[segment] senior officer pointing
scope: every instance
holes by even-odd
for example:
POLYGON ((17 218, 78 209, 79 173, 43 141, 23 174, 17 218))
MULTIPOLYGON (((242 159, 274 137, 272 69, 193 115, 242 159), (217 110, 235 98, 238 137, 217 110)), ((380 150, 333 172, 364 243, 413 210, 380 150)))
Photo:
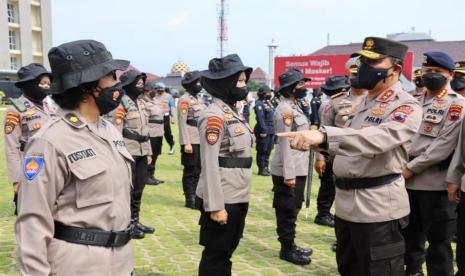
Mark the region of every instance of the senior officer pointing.
POLYGON ((401 172, 407 161, 409 145, 421 122, 422 112, 418 102, 401 88, 399 80, 403 63, 408 47, 396 41, 373 37, 369 37, 364 40, 363 49, 356 53, 362 55, 358 76, 359 86, 368 90, 368 94, 361 106, 348 123, 348 128, 326 127, 316 130, 279 134, 279 136, 288 136, 292 146, 301 149, 308 149, 310 145, 319 145, 335 157, 333 167, 336 177, 336 234, 338 245, 336 254, 338 269, 341 275, 404 275, 404 256, 405 246, 401 230, 406 224, 406 217, 409 213, 408 197, 401 172))
POLYGON ((41 64, 33 63, 21 68, 17 73, 20 80, 14 84, 24 93, 17 99, 11 99, 12 106, 6 110, 4 122, 4 134, 6 158, 10 183, 13 184, 14 198, 15 205, 17 202, 17 192, 21 171, 23 152, 30 137, 38 131, 55 113, 47 107, 44 100, 50 88, 51 80, 51 73, 46 70, 41 64))
POLYGON ((99 117, 118 106, 122 96, 121 86, 116 79, 115 70, 124 70, 130 62, 122 60, 114 60, 103 44, 92 40, 82 40, 63 44, 50 50, 48 55, 54 80, 51 90, 52 96, 60 108, 57 118, 49 121, 29 142, 26 148, 21 183, 19 189, 19 212, 15 227, 21 276, 66 275, 74 276, 81 275, 130 275, 133 270, 133 254, 127 229, 130 222, 130 184, 131 174, 130 163, 133 161, 125 146, 120 132, 108 121, 99 117))
POLYGON ((449 82, 453 77, 454 64, 452 58, 443 52, 426 52, 422 66, 422 81, 428 91, 417 98, 423 107, 424 116, 419 130, 414 137, 412 146, 409 152, 410 160, 403 172, 409 197, 411 212, 409 218, 409 226, 403 231, 406 242, 406 253, 405 257, 406 271, 408 275, 423 275, 422 266, 426 258, 426 263, 428 275, 453 275, 453 260, 451 242, 456 226, 456 205, 448 202, 446 180, 446 175, 453 152, 457 144, 465 99, 449 88, 449 82), (425 252, 425 241, 428 241, 429 246, 425 252))
POLYGON ((251 169, 252 162, 251 149, 253 142, 253 136, 252 131, 242 116, 239 115, 235 107, 236 102, 245 99, 248 93, 246 85, 253 68, 244 66, 238 55, 234 54, 221 58, 215 58, 210 61, 208 70, 201 72, 202 78, 202 85, 213 98, 213 101, 202 114, 199 120, 200 146, 200 153, 202 157, 202 169, 196 193, 201 213, 199 222, 200 226, 200 243, 204 248, 199 266, 199 275, 231 275, 232 262, 230 260, 242 237, 248 208, 250 186, 252 174, 251 169))

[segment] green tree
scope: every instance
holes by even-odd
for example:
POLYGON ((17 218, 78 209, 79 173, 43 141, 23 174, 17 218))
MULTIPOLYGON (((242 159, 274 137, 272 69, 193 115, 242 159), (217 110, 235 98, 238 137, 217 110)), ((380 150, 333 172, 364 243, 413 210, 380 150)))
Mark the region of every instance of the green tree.
POLYGON ((249 80, 247 84, 248 90, 254 92, 258 91, 258 90, 260 86, 257 82, 253 80, 249 80))

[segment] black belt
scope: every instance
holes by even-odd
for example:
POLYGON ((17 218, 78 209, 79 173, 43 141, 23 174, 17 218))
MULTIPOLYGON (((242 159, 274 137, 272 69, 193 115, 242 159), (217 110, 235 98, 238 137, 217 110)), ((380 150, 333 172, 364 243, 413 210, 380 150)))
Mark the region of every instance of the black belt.
POLYGON ((140 142, 145 142, 149 140, 151 138, 148 136, 141 135, 137 133, 135 133, 127 129, 123 129, 122 136, 123 134, 123 137, 128 139, 133 140, 140 142))
POLYGON ((76 227, 68 226, 61 223, 55 221, 55 229, 54 238, 58 239, 72 243, 88 245, 96 246, 111 247, 120 247, 125 245, 131 240, 130 236, 129 231, 108 231, 93 229, 88 229, 76 227))
POLYGON ((147 122, 151 123, 158 124, 163 124, 164 122, 164 120, 150 120, 147 122))
POLYGON ((228 168, 251 168, 252 164, 252 157, 247 157, 243 158, 237 157, 219 157, 219 167, 228 168))
POLYGON ((195 127, 197 127, 197 122, 198 124, 197 120, 191 119, 189 119, 185 122, 189 125, 195 127))
POLYGON ((401 174, 391 174, 387 175, 378 177, 368 178, 336 178, 336 186, 341 189, 347 190, 354 189, 365 189, 388 184, 399 178, 400 178, 401 174))

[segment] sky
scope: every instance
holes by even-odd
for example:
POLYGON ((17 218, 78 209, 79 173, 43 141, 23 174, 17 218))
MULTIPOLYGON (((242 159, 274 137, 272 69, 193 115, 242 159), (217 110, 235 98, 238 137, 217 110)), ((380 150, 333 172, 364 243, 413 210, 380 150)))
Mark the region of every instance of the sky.
MULTIPOLYGON (((386 37, 387 34, 411 31, 413 26, 417 32, 431 33, 432 37, 438 41, 465 40, 465 0, 390 0, 386 1, 364 0, 226 0, 227 8, 226 20, 228 29, 228 40, 226 44, 226 53, 238 53, 245 65, 253 67, 260 67, 268 71, 268 45, 273 38, 278 44, 277 54, 281 56, 309 54, 327 45, 327 35, 332 45, 360 42, 367 36, 375 36, 386 37)), ((132 65, 143 71, 163 76, 170 72, 171 67, 178 59, 182 59, 193 70, 207 69, 209 60, 219 55, 218 28, 218 18, 219 0, 52 0, 52 17, 53 45, 81 39, 94 39, 104 43, 114 58, 130 60, 132 65)))

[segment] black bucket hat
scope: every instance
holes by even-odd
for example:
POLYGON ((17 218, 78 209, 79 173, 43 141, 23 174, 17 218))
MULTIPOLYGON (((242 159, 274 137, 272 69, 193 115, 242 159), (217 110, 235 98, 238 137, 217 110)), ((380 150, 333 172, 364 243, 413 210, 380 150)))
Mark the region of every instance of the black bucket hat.
POLYGON ((196 70, 194 71, 193 71, 185 73, 183 78, 181 82, 182 85, 186 85, 197 81, 201 78, 200 72, 196 70))
POLYGON ((223 79, 233 75, 239 72, 244 71, 246 75, 248 80, 253 69, 250 67, 244 66, 240 58, 237 54, 231 54, 221 58, 215 58, 210 60, 209 64, 208 69, 201 72, 200 73, 202 77, 215 80, 218 79, 223 79))
POLYGON ((118 70, 125 70, 129 64, 129 61, 113 59, 111 54, 102 43, 94 40, 79 40, 74 42, 65 43, 59 46, 51 48, 48 54, 49 61, 52 69, 52 75, 54 80, 51 88, 50 93, 55 94, 60 94, 71 88, 77 87, 82 84, 92 82, 98 80, 113 71, 118 70))
POLYGON ((297 69, 290 69, 283 73, 279 76, 279 82, 280 86, 278 90, 280 92, 285 88, 289 87, 297 83, 302 80, 306 81, 311 81, 311 79, 309 78, 305 78, 301 71, 297 69))
POLYGON ((120 80, 122 87, 125 87, 134 82, 136 79, 141 78, 144 80, 144 84, 145 86, 146 79, 147 77, 145 73, 136 71, 131 69, 125 72, 120 76, 120 80))
POLYGON ((146 80, 145 84, 144 85, 144 90, 149 91, 154 91, 155 89, 155 82, 150 80, 146 80))
POLYGON ((321 87, 322 89, 331 91, 343 89, 349 89, 350 85, 348 81, 348 80, 347 76, 343 75, 338 75, 336 76, 332 76, 328 77, 323 85, 321 85, 321 87))
POLYGON ((20 88, 26 83, 37 79, 43 75, 49 75, 51 78, 51 72, 47 71, 42 64, 36 63, 32 63, 28 65, 20 68, 17 73, 17 74, 19 78, 19 82, 18 80, 14 85, 20 88))
POLYGON ((262 95, 267 93, 272 92, 269 86, 267 85, 263 85, 261 86, 260 86, 257 92, 258 95, 262 95))

